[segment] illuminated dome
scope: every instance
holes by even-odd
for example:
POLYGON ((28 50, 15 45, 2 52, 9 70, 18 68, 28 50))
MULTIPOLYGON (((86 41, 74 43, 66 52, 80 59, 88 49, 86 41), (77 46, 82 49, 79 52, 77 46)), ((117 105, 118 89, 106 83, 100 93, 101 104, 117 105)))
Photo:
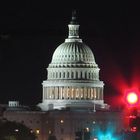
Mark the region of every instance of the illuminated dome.
POLYGON ((52 58, 52 62, 50 63, 57 64, 64 64, 79 63, 83 63, 90 64, 95 63, 94 55, 93 54, 90 48, 82 42, 79 42, 76 41, 72 42, 65 42, 63 43, 59 46, 58 47, 55 51, 52 58))
POLYGON ((104 85, 103 81, 100 81, 99 76, 99 68, 95 61, 95 59, 91 49, 79 38, 79 25, 77 22, 75 12, 73 12, 72 19, 69 25, 68 24, 69 30, 69 34, 67 39, 65 39, 65 42, 58 46, 54 52, 53 57, 52 55, 52 60, 47 69, 47 80, 43 81, 42 86, 43 84, 43 96, 42 103, 39 104, 39 107, 44 111, 56 109, 61 109, 69 107, 80 108, 97 108, 97 107, 101 108, 107 106, 104 104, 103 95, 103 89, 104 85))
POLYGON ((83 44, 82 39, 79 38, 79 25, 76 20, 76 16, 74 14, 70 23, 68 26, 69 28, 69 34, 67 39, 65 39, 65 42, 58 46, 55 51, 52 58, 52 63, 51 61, 50 68, 51 66, 56 67, 63 67, 70 66, 71 68, 71 64, 76 67, 76 66, 80 64, 84 66, 86 66, 83 64, 94 64, 95 66, 95 61, 94 56, 91 49, 84 43, 83 44))

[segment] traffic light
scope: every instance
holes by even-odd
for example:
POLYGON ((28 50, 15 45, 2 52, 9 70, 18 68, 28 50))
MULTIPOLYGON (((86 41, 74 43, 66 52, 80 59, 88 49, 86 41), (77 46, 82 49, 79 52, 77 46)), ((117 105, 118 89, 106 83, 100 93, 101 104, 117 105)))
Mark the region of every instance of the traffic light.
POLYGON ((138 119, 138 107, 140 104, 140 98, 138 90, 134 89, 127 89, 125 92, 124 96, 125 106, 126 104, 125 108, 124 113, 125 111, 125 115, 124 115, 127 120, 125 120, 126 126, 130 131, 132 133, 134 133, 138 131, 138 128, 139 130, 137 123, 138 125, 137 117, 138 119))
POLYGON ((129 119, 129 123, 130 131, 132 132, 136 132, 137 130, 137 117, 130 117, 129 119))
POLYGON ((125 103, 126 103, 128 107, 134 107, 138 105, 139 105, 139 95, 137 90, 131 89, 133 90, 126 90, 125 93, 124 97, 125 101, 125 103))
POLYGON ((140 132, 140 117, 136 116, 137 117, 131 117, 129 120, 130 131, 133 132, 140 132))

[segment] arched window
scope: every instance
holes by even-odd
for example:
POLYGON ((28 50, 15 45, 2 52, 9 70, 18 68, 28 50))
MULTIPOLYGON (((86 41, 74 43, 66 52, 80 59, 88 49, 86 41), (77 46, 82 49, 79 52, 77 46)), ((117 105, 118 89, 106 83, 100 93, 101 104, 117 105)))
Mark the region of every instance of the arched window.
POLYGON ((56 78, 58 78, 58 73, 56 71, 56 78))
POLYGON ((82 70, 80 73, 80 79, 82 79, 82 70))
POLYGON ((69 78, 69 72, 67 72, 67 78, 69 78))
POLYGON ((74 78, 74 72, 71 73, 71 78, 74 78))
POLYGON ((85 71, 85 79, 87 79, 87 73, 85 71))
POLYGON ((92 73, 92 79, 94 79, 94 73, 92 73))
POLYGON ((76 70, 76 74, 75 78, 78 79, 78 72, 76 70))
POLYGON ((63 72, 63 78, 65 78, 65 72, 63 72))
POLYGON ((90 71, 89 73, 89 77, 88 77, 90 80, 90 71))

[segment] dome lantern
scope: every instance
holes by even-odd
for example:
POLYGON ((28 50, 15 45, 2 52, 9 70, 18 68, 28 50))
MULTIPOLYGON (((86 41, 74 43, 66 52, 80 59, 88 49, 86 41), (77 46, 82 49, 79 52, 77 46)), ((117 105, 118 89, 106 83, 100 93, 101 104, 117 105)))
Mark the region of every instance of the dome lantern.
POLYGON ((65 39, 65 42, 82 42, 82 41, 79 37, 79 26, 80 26, 77 21, 76 13, 75 9, 72 13, 72 18, 69 25, 68 26, 69 30, 69 34, 67 39, 65 39))

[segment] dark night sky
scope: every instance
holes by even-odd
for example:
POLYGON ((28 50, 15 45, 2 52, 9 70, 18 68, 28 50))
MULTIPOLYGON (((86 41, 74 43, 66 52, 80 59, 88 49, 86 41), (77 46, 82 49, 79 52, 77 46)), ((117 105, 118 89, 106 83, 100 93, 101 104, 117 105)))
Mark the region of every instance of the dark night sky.
POLYGON ((71 18, 71 13, 72 9, 76 9, 78 14, 78 20, 80 24, 80 36, 83 40, 93 51, 96 61, 100 68, 100 79, 104 81, 105 85, 105 101, 112 104, 111 100, 117 98, 117 96, 121 94, 124 88, 130 88, 135 86, 139 88, 140 84, 140 10, 137 4, 127 3, 111 3, 93 2, 93 4, 89 3, 77 3, 69 2, 59 3, 47 3, 47 1, 42 2, 38 1, 28 1, 30 0, 22 2, 16 1, 5 1, 0 4, 0 103, 6 103, 10 100, 19 100, 23 104, 36 104, 40 102, 42 97, 42 81, 46 79, 46 68, 50 62, 53 53, 57 46, 61 44, 68 35, 68 28, 67 26, 71 18))

